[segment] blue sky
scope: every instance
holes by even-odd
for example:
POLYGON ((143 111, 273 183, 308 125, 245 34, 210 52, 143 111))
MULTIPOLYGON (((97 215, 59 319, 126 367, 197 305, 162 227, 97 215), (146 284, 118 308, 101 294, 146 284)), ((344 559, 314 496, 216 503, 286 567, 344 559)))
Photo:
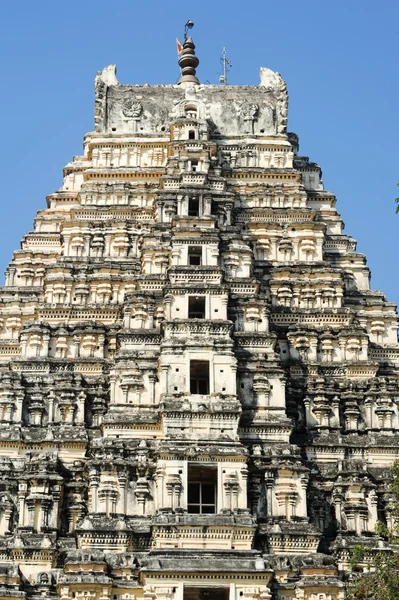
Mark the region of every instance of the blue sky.
POLYGON ((45 196, 61 186, 63 166, 82 151, 83 134, 93 129, 94 102, 93 85, 96 72, 111 63, 116 63, 120 83, 175 83, 179 75, 175 45, 176 36, 182 38, 183 25, 189 17, 196 23, 192 32, 200 62, 197 73, 202 82, 217 83, 220 70, 219 58, 224 45, 233 66, 230 73, 231 84, 258 84, 260 65, 281 72, 288 85, 290 100, 289 129, 300 136, 301 152, 322 165, 325 187, 337 195, 337 205, 346 225, 345 232, 358 240, 358 250, 366 254, 372 273, 372 288, 383 290, 391 301, 399 302, 398 253, 399 215, 395 216, 394 198, 399 195, 398 128, 399 87, 399 2, 392 0, 301 0, 270 1, 204 0, 196 2, 153 1, 57 0, 0 0, 1 117, 0 170, 1 181, 0 272, 4 270, 25 232, 31 230, 36 210, 45 207, 45 196))

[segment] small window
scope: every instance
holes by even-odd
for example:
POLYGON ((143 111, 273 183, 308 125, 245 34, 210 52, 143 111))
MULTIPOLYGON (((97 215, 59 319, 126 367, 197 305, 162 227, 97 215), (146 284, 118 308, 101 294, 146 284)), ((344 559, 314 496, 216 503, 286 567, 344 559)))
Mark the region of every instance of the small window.
POLYGON ((186 106, 185 109, 185 114, 187 118, 193 119, 197 119, 197 110, 195 106, 186 106))
POLYGON ((200 246, 196 246, 194 247, 189 247, 188 250, 188 265, 193 266, 200 266, 202 263, 202 247, 200 246))
POLYGON ((189 197, 188 208, 188 215, 191 216, 199 216, 199 198, 195 197, 191 197, 190 199, 189 197))
POLYGON ((188 472, 188 513, 195 514, 216 514, 216 500, 217 468, 210 466, 189 465, 188 472))
POLYGON ((209 394, 209 361, 190 360, 190 393, 196 395, 205 395, 209 394))
POLYGON ((194 140, 195 138, 195 131, 193 130, 189 130, 189 136, 188 136, 190 140, 194 140))
POLYGON ((196 171, 198 170, 198 160, 191 160, 191 170, 195 172, 196 171))
POLYGON ((189 296, 188 305, 188 318, 191 319, 205 319, 205 297, 189 296))

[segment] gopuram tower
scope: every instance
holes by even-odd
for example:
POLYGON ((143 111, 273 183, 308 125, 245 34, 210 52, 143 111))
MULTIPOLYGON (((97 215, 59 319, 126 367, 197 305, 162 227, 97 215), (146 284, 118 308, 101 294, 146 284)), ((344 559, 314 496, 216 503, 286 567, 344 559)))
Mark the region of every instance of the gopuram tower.
POLYGON ((372 548, 382 543, 374 532, 377 519, 390 523, 389 467, 399 455, 399 410, 397 322, 395 307, 381 292, 369 290, 369 269, 353 238, 344 234, 334 195, 324 190, 319 165, 298 154, 298 136, 287 132, 288 95, 281 75, 262 67, 259 86, 202 85, 197 78, 195 48, 189 37, 180 56, 181 76, 177 85, 120 85, 113 64, 96 75, 95 130, 84 137, 84 152, 65 167, 63 188, 51 194, 10 262, 0 296, 0 599, 10 600, 343 600, 351 547, 360 543, 372 548))

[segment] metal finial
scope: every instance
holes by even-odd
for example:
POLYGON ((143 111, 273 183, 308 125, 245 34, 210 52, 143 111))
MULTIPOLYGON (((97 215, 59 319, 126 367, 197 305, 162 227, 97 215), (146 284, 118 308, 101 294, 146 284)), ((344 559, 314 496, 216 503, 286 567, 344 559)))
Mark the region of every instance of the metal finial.
MULTIPOLYGON (((196 68, 199 64, 199 60, 195 54, 195 46, 191 37, 186 40, 186 32, 185 34, 185 40, 183 45, 183 49, 178 60, 179 65, 181 69, 181 76, 178 82, 178 84, 189 82, 199 84, 199 80, 196 76, 196 68)), ((191 21, 187 21, 186 27, 190 27, 189 23, 193 23, 191 21)))

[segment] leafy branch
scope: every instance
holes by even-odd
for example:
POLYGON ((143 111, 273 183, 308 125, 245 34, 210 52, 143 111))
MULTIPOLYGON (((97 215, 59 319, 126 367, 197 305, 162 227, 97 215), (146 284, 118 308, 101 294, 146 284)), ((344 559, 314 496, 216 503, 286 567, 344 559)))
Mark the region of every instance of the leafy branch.
MULTIPOLYGON (((375 531, 377 535, 388 543, 378 548, 367 548, 361 545, 354 546, 351 551, 350 564, 352 574, 347 596, 348 600, 399 600, 399 540, 398 536, 399 530, 399 461, 395 461, 390 469, 393 477, 390 487, 394 500, 392 509, 392 527, 388 527, 385 523, 378 520, 375 531)), ((399 212, 399 197, 397 200, 398 206, 395 212, 399 212)))
MULTIPOLYGON (((399 213, 399 198, 398 196, 395 200, 395 201, 397 204, 395 212, 398 213, 399 213)), ((399 186, 399 182, 395 185, 399 186)))

